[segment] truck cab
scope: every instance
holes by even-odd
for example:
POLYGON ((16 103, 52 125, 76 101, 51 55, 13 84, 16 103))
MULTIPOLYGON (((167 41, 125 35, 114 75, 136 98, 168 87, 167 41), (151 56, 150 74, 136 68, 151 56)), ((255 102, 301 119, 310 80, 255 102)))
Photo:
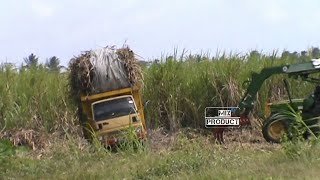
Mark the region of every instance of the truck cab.
POLYGON ((86 95, 81 96, 82 107, 86 122, 84 126, 92 131, 102 144, 106 146, 113 146, 118 144, 125 140, 125 134, 129 128, 132 128, 136 136, 140 140, 144 140, 146 137, 146 127, 144 115, 144 108, 141 100, 140 87, 130 87, 128 88, 119 89, 91 95, 88 96, 86 95))

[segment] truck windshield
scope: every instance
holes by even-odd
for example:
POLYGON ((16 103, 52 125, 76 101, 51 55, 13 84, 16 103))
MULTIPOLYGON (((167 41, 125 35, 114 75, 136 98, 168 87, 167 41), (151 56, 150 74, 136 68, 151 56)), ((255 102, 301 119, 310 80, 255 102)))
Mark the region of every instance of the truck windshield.
POLYGON ((99 103, 93 105, 93 109, 94 117, 95 121, 98 121, 105 120, 118 117, 127 115, 132 114, 136 112, 136 109, 133 101, 131 97, 124 97, 126 98, 122 98, 106 101, 99 103))

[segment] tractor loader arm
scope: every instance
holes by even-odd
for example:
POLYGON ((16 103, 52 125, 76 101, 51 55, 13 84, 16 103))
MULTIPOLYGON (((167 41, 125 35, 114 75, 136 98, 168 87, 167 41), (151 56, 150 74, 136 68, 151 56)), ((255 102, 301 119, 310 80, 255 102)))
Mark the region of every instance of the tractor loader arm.
POLYGON ((260 73, 253 72, 251 75, 251 80, 249 86, 248 86, 245 94, 241 100, 238 106, 239 108, 237 112, 235 113, 239 116, 241 115, 243 116, 247 116, 252 110, 254 106, 254 101, 255 103, 257 93, 260 89, 264 82, 264 81, 270 77, 275 74, 279 74, 284 73, 282 65, 281 67, 274 67, 266 68, 262 69, 260 73))
POLYGON ((251 80, 249 85, 245 94, 238 105, 239 108, 235 115, 247 117, 248 115, 252 110, 254 106, 254 101, 255 103, 257 93, 260 89, 266 79, 267 79, 273 75, 278 74, 288 74, 290 78, 291 77, 296 78, 300 77, 305 80, 312 80, 314 79, 308 77, 309 74, 320 72, 320 60, 316 59, 314 59, 309 62, 295 64, 272 67, 263 68, 260 72, 260 73, 253 72, 251 76, 251 80))
MULTIPOLYGON (((238 109, 235 113, 236 117, 240 117, 240 126, 247 125, 251 125, 248 117, 249 113, 253 110, 254 104, 256 100, 256 96, 261 87, 266 79, 267 79, 273 75, 280 74, 288 74, 288 77, 295 78, 300 78, 305 81, 308 81, 320 83, 320 79, 316 79, 309 77, 309 74, 320 72, 320 59, 313 59, 308 62, 299 63, 295 64, 263 68, 259 73, 253 72, 251 75, 251 80, 246 91, 246 92, 238 105, 238 109)), ((222 128, 215 128, 213 131, 215 137, 218 142, 222 143, 224 142, 223 133, 225 128, 221 127, 222 128)))

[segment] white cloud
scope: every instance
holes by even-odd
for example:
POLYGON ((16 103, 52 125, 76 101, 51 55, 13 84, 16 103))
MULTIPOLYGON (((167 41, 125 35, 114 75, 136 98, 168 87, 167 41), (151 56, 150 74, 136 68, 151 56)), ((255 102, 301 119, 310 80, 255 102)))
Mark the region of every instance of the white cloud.
POLYGON ((34 13, 38 16, 43 17, 49 17, 53 15, 55 11, 55 9, 52 5, 47 2, 43 0, 32 0, 31 3, 31 8, 34 13))

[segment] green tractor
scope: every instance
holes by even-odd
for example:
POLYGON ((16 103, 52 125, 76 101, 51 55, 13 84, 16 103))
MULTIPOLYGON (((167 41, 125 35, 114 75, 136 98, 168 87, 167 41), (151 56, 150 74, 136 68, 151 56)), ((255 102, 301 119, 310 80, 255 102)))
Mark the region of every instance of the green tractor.
MULTIPOLYGON (((279 112, 285 112, 283 111, 291 112, 291 110, 301 113, 301 117, 304 121, 304 122, 310 129, 314 135, 319 135, 320 131, 319 123, 316 117, 320 117, 320 86, 316 86, 315 91, 311 95, 304 99, 291 99, 289 89, 286 84, 287 93, 288 91, 289 100, 272 103, 268 103, 266 107, 266 112, 265 114, 267 117, 264 122, 262 128, 262 133, 267 142, 280 143, 281 139, 284 134, 291 135, 290 129, 293 124, 294 120, 292 116, 287 116, 279 114, 279 112)), ((310 132, 305 131, 303 135, 306 140, 310 136, 310 132)))
MULTIPOLYGON (((235 113, 235 116, 240 117, 240 126, 244 126, 251 125, 248 116, 253 109, 257 93, 263 84, 264 81, 273 75, 278 74, 287 74, 289 78, 300 79, 317 85, 313 93, 304 99, 292 99, 290 94, 289 87, 287 80, 284 80, 286 90, 288 94, 289 100, 273 103, 268 103, 266 107, 267 111, 260 116, 265 120, 262 127, 262 133, 266 141, 273 143, 279 143, 284 134, 288 134, 290 138, 290 128, 294 122, 292 118, 284 118, 284 116, 279 116, 279 112, 285 110, 290 111, 290 107, 296 112, 301 112, 302 119, 304 120, 313 118, 313 120, 304 121, 315 135, 320 134, 320 130, 317 117, 320 117, 320 85, 320 80, 311 76, 311 74, 320 73, 320 59, 312 59, 311 61, 307 62, 281 66, 264 68, 258 73, 253 72, 251 76, 251 80, 244 96, 241 100, 235 113)), ((213 130, 215 136, 218 141, 223 143, 223 133, 225 128, 217 128, 213 130)), ((310 133, 307 130, 304 134, 305 139, 309 137, 310 133)))

